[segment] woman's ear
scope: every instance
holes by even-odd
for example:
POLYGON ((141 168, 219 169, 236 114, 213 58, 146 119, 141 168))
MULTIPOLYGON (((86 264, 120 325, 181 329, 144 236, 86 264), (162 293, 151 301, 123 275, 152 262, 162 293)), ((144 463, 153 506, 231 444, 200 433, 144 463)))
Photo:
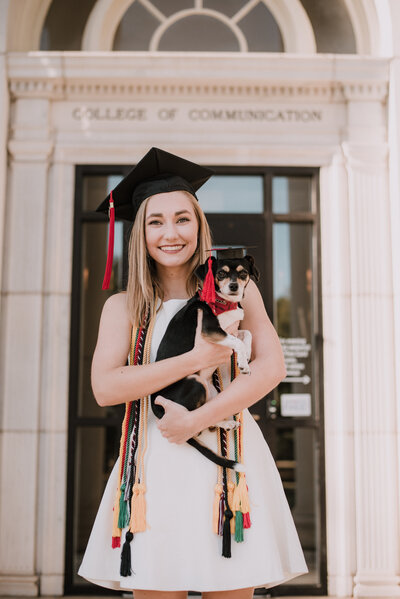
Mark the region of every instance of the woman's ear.
POLYGON ((255 262, 253 256, 249 255, 247 255, 243 258, 245 258, 249 264, 249 269, 250 275, 254 277, 255 281, 259 281, 260 277, 259 269, 255 266, 255 262))

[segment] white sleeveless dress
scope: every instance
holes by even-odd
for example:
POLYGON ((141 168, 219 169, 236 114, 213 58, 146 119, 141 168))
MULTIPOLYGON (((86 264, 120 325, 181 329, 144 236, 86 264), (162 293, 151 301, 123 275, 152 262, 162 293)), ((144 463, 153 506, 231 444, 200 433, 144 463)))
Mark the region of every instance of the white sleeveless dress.
MULTIPOLYGON (((236 543, 232 535, 232 558, 222 557, 222 538, 212 531, 212 512, 217 472, 217 466, 187 444, 177 445, 167 441, 156 426, 157 420, 150 407, 148 415, 148 446, 145 457, 147 520, 149 530, 135 534, 131 544, 132 576, 120 577, 120 548, 111 548, 113 504, 118 483, 118 459, 108 480, 78 574, 95 584, 112 589, 134 589, 170 591, 189 590, 200 592, 230 590, 249 587, 272 587, 308 571, 292 517, 275 463, 259 427, 247 409, 243 412, 243 456, 251 510, 251 528, 244 530, 244 542, 236 543)), ((170 320, 187 300, 174 299, 165 302, 158 313, 153 333, 150 359, 154 361, 158 346, 170 320)), ((217 452, 216 432, 206 430, 201 435, 201 441, 217 452)), ((126 538, 123 530, 122 541, 126 538)))

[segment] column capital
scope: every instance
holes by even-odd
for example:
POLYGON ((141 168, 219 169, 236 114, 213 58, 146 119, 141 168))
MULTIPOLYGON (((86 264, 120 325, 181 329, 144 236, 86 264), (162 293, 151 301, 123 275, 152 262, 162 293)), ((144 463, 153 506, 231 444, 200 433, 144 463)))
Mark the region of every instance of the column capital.
POLYGON ((365 171, 371 174, 380 172, 388 166, 388 159, 389 153, 387 143, 380 143, 344 142, 342 145, 343 152, 347 165, 354 169, 365 171))
POLYGON ((52 140, 45 140, 41 141, 37 140, 14 140, 9 140, 8 147, 8 151, 11 157, 14 162, 28 162, 39 163, 48 162, 53 151, 54 145, 52 140))

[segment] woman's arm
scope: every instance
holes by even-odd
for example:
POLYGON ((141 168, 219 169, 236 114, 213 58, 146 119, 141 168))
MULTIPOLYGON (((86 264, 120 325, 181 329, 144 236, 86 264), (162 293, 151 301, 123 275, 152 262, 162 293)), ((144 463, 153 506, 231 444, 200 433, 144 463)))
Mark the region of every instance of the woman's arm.
POLYGON ((150 394, 162 389, 176 381, 205 367, 229 360, 231 350, 205 341, 201 336, 196 336, 196 343, 194 349, 182 355, 146 365, 134 366, 126 366, 127 357, 129 352, 131 337, 131 325, 126 305, 126 294, 122 293, 111 296, 105 303, 101 316, 97 343, 93 357, 91 375, 92 387, 97 403, 101 406, 114 405, 131 401, 150 394))
MULTIPOLYGON (((252 354, 253 360, 250 365, 251 375, 240 375, 222 392, 199 408, 186 414, 181 413, 181 418, 177 421, 175 413, 168 419, 168 410, 158 424, 162 433, 171 442, 182 443, 192 436, 226 418, 231 416, 252 405, 270 392, 286 375, 283 352, 276 332, 265 310, 262 298, 255 284, 251 280, 246 291, 246 296, 242 303, 245 315, 241 328, 249 330, 252 334, 252 354)), ((173 407, 168 403, 168 407, 173 411, 173 407)), ((165 399, 161 403, 165 407, 165 399)))

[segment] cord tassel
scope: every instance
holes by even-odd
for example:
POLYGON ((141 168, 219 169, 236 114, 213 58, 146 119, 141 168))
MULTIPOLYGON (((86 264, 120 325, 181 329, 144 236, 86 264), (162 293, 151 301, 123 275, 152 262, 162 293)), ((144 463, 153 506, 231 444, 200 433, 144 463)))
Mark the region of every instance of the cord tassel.
POLYGON ((241 511, 237 510, 235 513, 235 541, 238 542, 242 542, 244 541, 243 528, 243 515, 241 511))
MULTIPOLYGON (((232 481, 228 481, 228 504, 229 506, 233 506, 233 500, 235 486, 232 481)), ((231 534, 235 534, 235 519, 233 516, 230 523, 231 534)), ((233 507, 231 508, 234 509, 233 507)))
POLYGON ((131 567, 131 551, 130 544, 133 538, 133 532, 127 531, 124 544, 121 553, 120 575, 125 577, 130 576, 132 572, 131 567))
POLYGON ((102 286, 103 291, 109 288, 113 264, 114 244, 115 215, 114 203, 112 195, 112 192, 110 192, 109 209, 109 232, 108 247, 106 268, 102 286))
POLYGON ((114 537, 113 535, 112 540, 112 547, 113 549, 118 548, 121 546, 121 537, 114 537))
POLYGON ((225 511, 224 515, 225 517, 223 529, 223 539, 222 556, 227 558, 231 558, 231 537, 230 522, 233 516, 233 514, 228 505, 225 511))
POLYGON ((120 493, 119 508, 118 527, 121 529, 125 528, 128 525, 129 521, 128 506, 125 500, 125 483, 122 483, 120 493))
POLYGON ((112 537, 112 547, 119 547, 120 545, 121 530, 118 525, 119 516, 120 494, 121 494, 120 487, 118 486, 115 498, 113 510, 113 514, 112 537))
POLYGON ((214 501, 213 506, 213 532, 219 535, 220 508, 221 495, 223 490, 221 484, 217 483, 215 487, 214 501))
POLYGON ((223 534, 224 511, 224 493, 222 492, 220 497, 219 506, 218 530, 218 535, 222 536, 223 534))
POLYGON ((135 483, 133 487, 133 491, 131 509, 131 518, 130 531, 134 533, 139 532, 143 532, 147 529, 146 514, 146 505, 145 496, 146 488, 144 484, 139 483, 135 483))
POLYGON ((249 512, 244 514, 243 515, 243 528, 246 529, 250 528, 251 527, 251 523, 250 514, 249 512))

